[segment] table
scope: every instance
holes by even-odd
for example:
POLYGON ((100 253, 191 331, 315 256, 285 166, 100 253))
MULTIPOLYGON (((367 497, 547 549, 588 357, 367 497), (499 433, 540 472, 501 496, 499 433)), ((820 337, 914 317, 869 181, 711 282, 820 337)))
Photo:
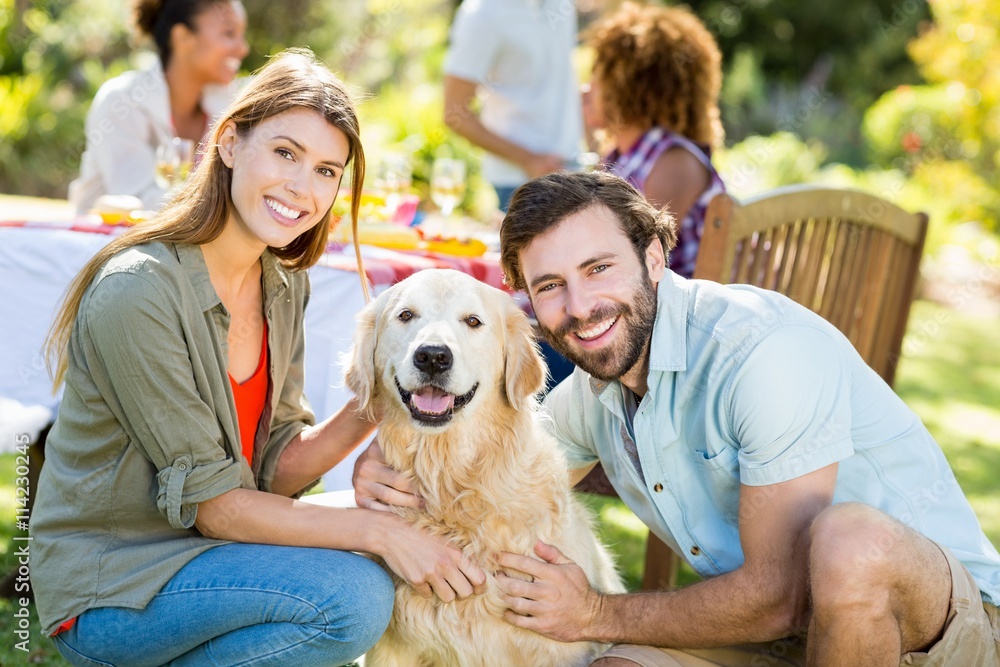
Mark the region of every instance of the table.
MULTIPOLYGON (((42 352, 43 342, 66 287, 90 257, 123 228, 66 218, 53 220, 27 219, 3 221, 12 209, 0 204, 0 439, 0 452, 13 449, 14 434, 43 424, 59 404, 59 394, 53 395, 42 352)), ((328 251, 309 273, 313 292, 305 315, 306 345, 305 390, 319 421, 333 414, 345 404, 351 394, 342 386, 340 358, 350 347, 357 312, 365 305, 352 248, 328 251)), ((376 292, 424 268, 454 268, 501 288, 501 271, 496 257, 455 257, 425 253, 405 253, 362 245, 366 274, 376 292)), ((328 491, 350 488, 350 473, 353 456, 324 477, 324 488, 328 491)), ((57 210, 46 207, 45 215, 57 210)))

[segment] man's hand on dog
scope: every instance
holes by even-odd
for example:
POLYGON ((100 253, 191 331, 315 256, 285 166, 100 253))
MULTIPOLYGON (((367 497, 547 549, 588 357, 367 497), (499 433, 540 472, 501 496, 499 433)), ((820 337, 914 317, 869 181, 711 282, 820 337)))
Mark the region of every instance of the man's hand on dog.
POLYGON ((519 571, 531 577, 530 582, 497 573, 496 578, 506 605, 505 620, 512 625, 531 630, 549 638, 565 642, 590 640, 587 630, 597 617, 603 597, 592 588, 583 570, 555 547, 538 540, 534 550, 541 560, 520 554, 504 553, 499 555, 498 562, 501 567, 519 571))
POLYGON ((423 506, 423 499, 414 492, 409 480, 387 465, 379 443, 375 439, 371 444, 356 460, 352 480, 355 491, 355 499, 358 507, 386 512, 391 511, 391 506, 407 507, 418 509, 423 506))

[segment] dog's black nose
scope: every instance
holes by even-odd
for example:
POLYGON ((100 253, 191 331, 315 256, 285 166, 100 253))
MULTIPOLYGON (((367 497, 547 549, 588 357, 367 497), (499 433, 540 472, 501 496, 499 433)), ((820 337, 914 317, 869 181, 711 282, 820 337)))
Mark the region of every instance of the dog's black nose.
POLYGON ((446 346, 434 345, 423 345, 418 348, 414 354, 413 361, 417 369, 431 376, 447 371, 451 368, 453 361, 453 355, 450 349, 446 346))

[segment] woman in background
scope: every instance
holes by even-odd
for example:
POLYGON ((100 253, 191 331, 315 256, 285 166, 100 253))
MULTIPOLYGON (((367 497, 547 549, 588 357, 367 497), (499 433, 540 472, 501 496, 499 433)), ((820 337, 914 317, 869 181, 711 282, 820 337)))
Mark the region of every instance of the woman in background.
POLYGON ((394 586, 381 566, 353 551, 374 553, 421 594, 449 601, 482 590, 486 576, 457 550, 388 513, 311 505, 295 500, 373 431, 351 404, 318 426, 303 394, 304 310, 309 297, 308 269, 322 256, 329 230, 330 213, 346 169, 352 168, 352 215, 357 218, 365 167, 356 112, 343 84, 309 54, 293 52, 272 58, 215 125, 202 162, 182 191, 159 214, 116 237, 85 266, 70 288, 47 344, 57 384, 65 380, 64 398, 49 439, 32 519, 32 583, 43 628, 73 665, 340 665, 362 655, 384 632, 393 606, 394 586))
POLYGON ((86 119, 86 145, 79 177, 70 184, 69 198, 79 213, 86 213, 102 195, 130 195, 139 199, 146 210, 157 210, 163 205, 166 190, 155 178, 157 148, 175 138, 188 139, 196 147, 202 142, 214 120, 238 92, 237 73, 249 50, 244 35, 246 27, 246 11, 239 0, 137 0, 134 5, 134 18, 138 33, 154 42, 158 55, 157 61, 150 69, 129 71, 106 82, 97 93, 86 119))
POLYGON ((710 160, 711 150, 722 143, 723 134, 718 105, 721 82, 721 55, 712 36, 698 18, 685 9, 643 5, 627 2, 615 13, 601 20, 589 31, 587 41, 595 53, 590 92, 585 94, 585 117, 589 129, 603 129, 612 150, 603 158, 606 167, 634 185, 654 206, 666 206, 677 220, 678 242, 670 257, 670 269, 687 278, 693 274, 707 205, 715 195, 725 191, 722 181, 710 160))
MULTIPOLYGON (((712 198, 726 189, 710 158, 712 148, 720 145, 724 136, 717 102, 721 84, 721 56, 713 37, 699 20, 687 10, 626 2, 615 12, 591 27, 585 39, 594 52, 591 82, 583 91, 584 124, 610 147, 602 161, 605 168, 631 183, 656 207, 666 206, 676 219, 677 242, 668 259, 670 270, 689 279, 693 275, 707 207, 712 198)), ((601 466, 597 466, 575 487, 580 490, 608 495, 617 495, 601 466)), ((555 370, 553 383, 572 372, 565 359, 545 356, 555 370)))

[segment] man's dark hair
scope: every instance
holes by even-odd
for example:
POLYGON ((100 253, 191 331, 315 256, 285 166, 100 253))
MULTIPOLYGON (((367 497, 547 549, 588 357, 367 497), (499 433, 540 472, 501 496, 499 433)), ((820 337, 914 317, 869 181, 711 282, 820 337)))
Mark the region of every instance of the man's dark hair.
POLYGON ((516 290, 524 290, 527 286, 520 264, 520 252, 538 236, 554 228, 568 217, 593 206, 604 206, 614 214, 622 230, 630 240, 639 258, 643 261, 646 249, 653 239, 659 238, 666 258, 676 244, 675 220, 667 209, 657 210, 631 184, 609 172, 563 172, 550 174, 525 183, 514 192, 500 230, 501 266, 508 286, 516 290))

